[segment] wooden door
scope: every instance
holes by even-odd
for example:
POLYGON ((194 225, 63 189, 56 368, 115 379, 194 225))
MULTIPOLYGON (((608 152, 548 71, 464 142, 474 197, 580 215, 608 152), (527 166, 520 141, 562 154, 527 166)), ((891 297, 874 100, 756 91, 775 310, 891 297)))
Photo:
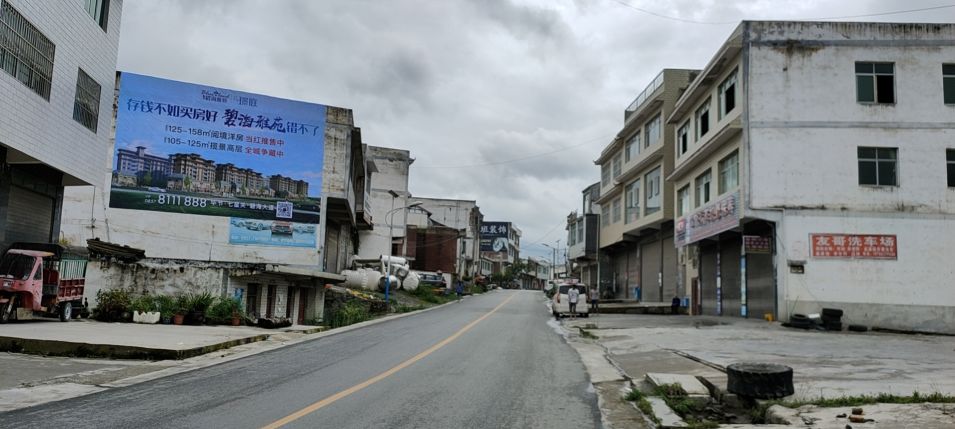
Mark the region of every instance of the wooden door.
POLYGON ((297 324, 304 324, 307 304, 308 293, 308 289, 304 288, 300 288, 299 291, 298 309, 297 324))
POLYGON ((268 285, 267 296, 266 317, 271 319, 274 315, 274 311, 276 292, 276 285, 268 285))

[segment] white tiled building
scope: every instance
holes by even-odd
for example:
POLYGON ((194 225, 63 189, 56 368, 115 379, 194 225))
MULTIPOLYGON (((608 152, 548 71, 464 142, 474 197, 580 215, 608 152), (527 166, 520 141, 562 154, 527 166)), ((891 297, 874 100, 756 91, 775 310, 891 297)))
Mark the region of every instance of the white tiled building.
POLYGON ((763 318, 767 312, 784 321, 793 313, 815 313, 828 306, 845 310, 844 322, 900 329, 955 332, 955 272, 950 261, 955 235, 955 25, 812 22, 745 22, 734 32, 678 101, 668 121, 675 129, 675 167, 671 175, 677 246, 681 248, 686 294, 692 297, 694 312, 763 318), (711 112, 704 123, 699 119, 704 108, 711 112))
POLYGON ((0 245, 4 248, 14 241, 58 241, 64 186, 101 184, 103 174, 109 167, 111 152, 111 114, 122 5, 122 0, 69 0, 50 2, 19 0, 0 0, 0 32, 10 38, 0 48, 0 170, 0 245))

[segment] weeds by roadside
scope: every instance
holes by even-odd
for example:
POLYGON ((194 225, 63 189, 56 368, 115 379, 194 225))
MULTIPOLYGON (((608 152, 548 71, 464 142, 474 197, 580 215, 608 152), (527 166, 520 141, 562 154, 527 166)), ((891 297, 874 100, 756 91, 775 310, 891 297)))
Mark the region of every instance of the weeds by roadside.
POLYGON ((636 403, 637 407, 643 414, 657 425, 661 423, 660 419, 654 413, 651 405, 644 394, 639 390, 635 388, 632 388, 623 399, 636 403))
POLYGON ((591 332, 583 328, 578 326, 577 329, 578 329, 580 334, 583 338, 594 339, 598 339, 599 337, 591 332))
POLYGON ((903 396, 885 393, 881 393, 874 395, 868 395, 846 396, 838 398, 820 398, 811 400, 791 401, 776 400, 763 402, 754 407, 751 414, 753 423, 760 424, 766 424, 766 412, 772 405, 779 405, 793 409, 808 405, 813 405, 830 408, 837 407, 850 407, 883 403, 888 404, 955 403, 955 396, 947 395, 937 392, 925 395, 916 391, 910 396, 903 396))

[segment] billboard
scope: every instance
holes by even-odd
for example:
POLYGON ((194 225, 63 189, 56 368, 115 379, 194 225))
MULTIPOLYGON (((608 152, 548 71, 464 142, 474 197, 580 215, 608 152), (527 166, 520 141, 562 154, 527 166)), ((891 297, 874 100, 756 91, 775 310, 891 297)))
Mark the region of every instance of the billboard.
MULTIPOLYGON (((251 220, 269 221, 269 231, 275 221, 296 224, 319 224, 321 196, 326 106, 250 93, 151 77, 123 72, 120 81, 110 199, 110 207, 115 208, 238 218, 232 221, 233 232, 237 224, 252 225, 251 220)), ((242 237, 251 237, 248 228, 242 237)), ((278 237, 282 243, 288 237, 278 237)))
POLYGON ((738 193, 733 193, 710 203, 691 213, 677 219, 674 229, 675 238, 674 243, 675 247, 682 247, 733 228, 739 225, 740 214, 739 199, 738 193))
POLYGON ((484 222, 481 224, 480 235, 481 239, 480 244, 480 251, 485 252, 507 252, 508 248, 509 226, 509 222, 484 222))
POLYGON ((897 236, 893 234, 830 234, 810 234, 811 252, 813 258, 822 259, 888 259, 893 260, 897 259, 898 250, 897 243, 897 236))
POLYGON ((231 218, 230 225, 229 240, 230 244, 262 245, 288 247, 304 247, 315 248, 317 244, 316 225, 284 221, 237 218, 231 218))

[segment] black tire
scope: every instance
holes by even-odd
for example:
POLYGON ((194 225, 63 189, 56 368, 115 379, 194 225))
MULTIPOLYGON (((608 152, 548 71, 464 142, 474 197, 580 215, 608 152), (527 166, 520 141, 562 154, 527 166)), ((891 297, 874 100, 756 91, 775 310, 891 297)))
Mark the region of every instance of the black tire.
POLYGON ((4 304, 0 305, 0 324, 4 324, 9 322, 11 318, 11 314, 7 312, 9 311, 7 307, 13 305, 12 301, 4 304))
POLYGON ((868 331, 868 327, 863 325, 849 325, 847 330, 854 332, 864 332, 868 331))
POLYGON ((754 363, 736 363, 729 365, 726 369, 727 377, 727 391, 742 397, 761 399, 777 399, 795 394, 792 380, 793 376, 792 367, 776 364, 754 363))
POLYGON ((822 319, 841 319, 844 313, 842 309, 827 308, 823 308, 821 312, 822 319))
POLYGON ((842 331, 842 323, 840 322, 833 322, 829 323, 825 323, 824 326, 826 330, 831 331, 842 331))
POLYGON ((806 316, 801 314, 792 314, 789 323, 791 327, 796 328, 804 329, 808 329, 812 327, 812 323, 810 319, 806 316))
POLYGON ((66 322, 72 319, 72 313, 73 315, 72 306, 72 302, 67 301, 60 305, 59 314, 59 318, 61 322, 66 322))

